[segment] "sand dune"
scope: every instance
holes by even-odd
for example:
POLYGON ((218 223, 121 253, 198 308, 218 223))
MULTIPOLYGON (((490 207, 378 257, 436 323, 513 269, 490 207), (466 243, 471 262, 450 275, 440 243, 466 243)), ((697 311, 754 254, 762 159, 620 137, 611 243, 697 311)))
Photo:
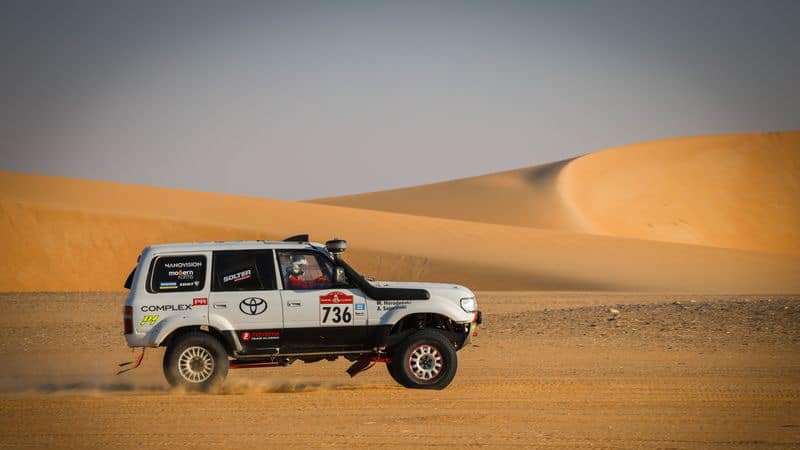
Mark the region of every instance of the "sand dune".
POLYGON ((617 290, 634 291, 755 292, 800 292, 800 257, 713 248, 433 218, 338 207, 103 182, 0 172, 0 244, 4 258, 0 259, 0 291, 99 291, 118 290, 142 247, 150 243, 234 239, 277 239, 303 231, 322 241, 334 236, 346 237, 352 245, 348 258, 365 273, 381 278, 458 282, 477 289, 617 290))
POLYGON ((392 190, 308 200, 312 203, 443 218, 507 225, 580 232, 589 231, 581 224, 581 220, 568 205, 559 191, 557 181, 562 169, 569 164, 571 159, 548 164, 486 175, 392 190))
POLYGON ((800 254, 800 132, 727 135, 663 140, 604 150, 558 163, 410 188, 315 200, 316 203, 501 224, 759 251, 800 254))
POLYGON ((559 178, 559 189, 589 229, 599 233, 630 237, 733 248, 800 254, 800 132, 676 139, 641 144, 598 152, 576 159, 563 170, 559 178))
POLYGON ((446 218, 495 224, 581 232, 589 231, 565 200, 557 184, 560 172, 573 160, 566 160, 547 164, 486 175, 406 188, 311 200, 309 202, 313 203, 424 216, 446 218))

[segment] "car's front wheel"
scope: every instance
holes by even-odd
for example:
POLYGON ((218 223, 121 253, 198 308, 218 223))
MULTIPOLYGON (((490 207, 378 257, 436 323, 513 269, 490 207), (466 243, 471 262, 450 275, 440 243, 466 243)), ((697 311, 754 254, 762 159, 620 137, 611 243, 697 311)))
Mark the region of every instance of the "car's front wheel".
POLYGON ((177 337, 168 347, 164 356, 163 367, 166 380, 174 387, 181 387, 191 391, 207 391, 222 384, 228 372, 229 364, 227 353, 221 343, 215 337, 203 332, 190 332, 177 337))
POLYGON ((457 356, 455 348, 446 336, 434 329, 423 329, 411 335, 392 350, 388 369, 392 377, 402 385, 408 388, 429 389, 443 389, 451 383, 457 371, 457 356))

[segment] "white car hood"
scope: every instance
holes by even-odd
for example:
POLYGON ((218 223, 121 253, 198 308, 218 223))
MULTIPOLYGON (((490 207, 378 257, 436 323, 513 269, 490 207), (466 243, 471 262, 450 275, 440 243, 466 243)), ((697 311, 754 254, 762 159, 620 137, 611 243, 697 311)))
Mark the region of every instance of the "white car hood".
POLYGON ((446 283, 407 282, 381 281, 373 281, 372 284, 377 287, 401 288, 420 289, 428 290, 433 295, 437 295, 454 299, 457 301, 466 297, 474 297, 474 293, 469 289, 463 286, 454 284, 446 283))

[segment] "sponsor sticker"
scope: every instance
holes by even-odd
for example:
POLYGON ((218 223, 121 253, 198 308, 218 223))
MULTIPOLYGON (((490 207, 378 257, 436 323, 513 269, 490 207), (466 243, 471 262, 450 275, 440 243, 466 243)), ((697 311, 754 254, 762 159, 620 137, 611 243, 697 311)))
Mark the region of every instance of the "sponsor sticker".
POLYGON ((245 331, 240 333, 240 339, 245 342, 271 340, 275 340, 280 338, 280 330, 269 330, 267 331, 245 331))
POLYGON ((208 299, 206 298, 194 298, 193 301, 193 305, 191 306, 206 306, 208 303, 208 299))
POLYGON ((192 307, 192 305, 173 305, 144 305, 139 309, 143 312, 170 311, 181 311, 190 310, 192 307))
POLYGON ((147 314, 149 315, 144 315, 142 319, 139 324, 139 325, 143 327, 146 326, 151 326, 155 325, 158 321, 159 319, 159 315, 153 315, 147 314))
POLYGON ((230 282, 236 283, 248 279, 252 277, 252 269, 248 269, 246 270, 224 276, 223 279, 223 283, 232 283, 230 282))
POLYGON ((178 287, 177 282, 161 282, 159 286, 160 286, 160 289, 175 289, 178 287))
POLYGON ((172 277, 176 277, 180 280, 190 280, 194 278, 194 271, 192 270, 171 270, 173 271, 168 271, 168 276, 172 277))
POLYGON ((356 303, 354 306, 355 310, 355 314, 361 316, 361 315, 365 315, 366 309, 366 304, 362 303, 356 303))
POLYGON ((169 269, 194 268, 202 267, 203 262, 175 262, 173 263, 165 263, 165 267, 169 269))

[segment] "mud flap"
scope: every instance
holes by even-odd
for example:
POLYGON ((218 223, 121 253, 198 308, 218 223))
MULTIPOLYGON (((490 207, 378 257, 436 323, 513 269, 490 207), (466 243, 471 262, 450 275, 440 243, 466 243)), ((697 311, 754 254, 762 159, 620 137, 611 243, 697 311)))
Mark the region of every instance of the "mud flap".
POLYGON ((367 358, 362 358, 355 361, 346 371, 350 376, 351 378, 364 371, 368 370, 373 367, 375 363, 379 362, 388 363, 389 359, 383 356, 375 356, 367 358))

